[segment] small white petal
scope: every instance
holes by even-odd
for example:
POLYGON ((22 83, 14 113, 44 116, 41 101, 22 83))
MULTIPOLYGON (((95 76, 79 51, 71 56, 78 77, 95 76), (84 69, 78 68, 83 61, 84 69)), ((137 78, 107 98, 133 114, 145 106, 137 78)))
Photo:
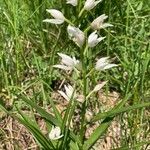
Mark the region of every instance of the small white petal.
POLYGON ((46 9, 47 13, 48 12, 56 19, 64 20, 65 18, 63 14, 61 14, 63 13, 55 9, 46 9))
POLYGON ((77 61, 75 57, 71 58, 71 57, 67 55, 62 53, 58 53, 58 55, 62 58, 61 63, 62 64, 53 65, 53 67, 65 70, 71 70, 69 71, 73 70, 77 65, 78 67, 79 61, 78 59, 77 61))
POLYGON ((54 68, 57 68, 68 71, 73 69, 72 68, 72 67, 67 66, 63 65, 53 65, 54 68))
POLYGON ((104 58, 100 58, 96 63, 95 69, 97 70, 101 70, 100 71, 108 69, 119 65, 114 64, 110 64, 109 61, 109 57, 102 57, 104 58))
POLYGON ((75 56, 74 58, 73 56, 73 61, 75 65, 79 64, 79 60, 76 60, 75 56))
POLYGON ((104 70, 109 69, 113 67, 119 66, 116 64, 109 64, 105 66, 104 69, 104 70))
POLYGON ((74 27, 70 25, 68 25, 67 30, 68 33, 70 37, 76 36, 75 35, 77 31, 78 30, 74 27))
POLYGON ((75 99, 76 98, 76 94, 73 88, 69 83, 67 86, 65 85, 64 84, 65 92, 61 91, 58 90, 58 91, 68 102, 71 98, 75 99))
POLYGON ((85 39, 85 37, 84 32, 83 32, 78 28, 74 27, 70 25, 68 25, 67 30, 68 33, 70 38, 72 38, 73 41, 80 47, 82 47, 84 43, 85 39))
POLYGON ((98 39, 98 35, 95 33, 98 31, 95 31, 89 35, 88 40, 88 46, 90 47, 94 47, 101 41, 106 37, 99 37, 98 39))
POLYGON ((55 24, 61 24, 65 21, 58 19, 46 19, 42 21, 45 22, 55 24))
POLYGON ((96 85, 94 89, 92 90, 95 92, 100 91, 98 90, 102 89, 102 87, 108 82, 106 81, 105 81, 101 83, 96 85))
POLYGON ((107 37, 100 37, 96 40, 99 42, 106 38, 107 37))
POLYGON ((42 21, 45 22, 46 22, 54 24, 62 24, 65 20, 65 18, 63 14, 59 11, 55 9, 46 9, 46 11, 50 13, 54 18, 55 19, 46 19, 42 21))
POLYGON ((58 54, 62 59, 62 63, 68 66, 74 66, 74 62, 72 58, 69 56, 65 54, 59 53, 58 54))
POLYGON ((58 92, 63 98, 64 96, 64 100, 65 98, 68 102, 70 100, 68 96, 62 91, 58 90, 58 92))
POLYGON ((67 4, 70 4, 74 6, 77 6, 78 0, 67 0, 67 4))
POLYGON ((102 28, 112 27, 114 25, 107 23, 103 23, 101 27, 102 28))
POLYGON ((66 94, 69 98, 70 99, 71 99, 74 93, 74 90, 72 86, 68 84, 68 86, 65 85, 64 87, 65 87, 66 94))
POLYGON ((93 9, 96 5, 102 1, 103 0, 94 1, 96 0, 86 0, 84 7, 84 9, 89 11, 89 10, 93 9))
POLYGON ((95 30, 97 30, 108 27, 112 26, 114 26, 108 23, 104 23, 105 19, 106 19, 109 17, 104 14, 100 16, 95 19, 94 20, 91 24, 91 27, 95 30))
POLYGON ((102 64, 100 63, 104 64, 102 63, 108 62, 109 57, 104 57, 100 58, 97 62, 97 64, 102 64))
POLYGON ((52 128, 49 134, 49 139, 54 140, 60 139, 63 135, 61 135, 61 131, 60 127, 56 127, 52 126, 52 128))

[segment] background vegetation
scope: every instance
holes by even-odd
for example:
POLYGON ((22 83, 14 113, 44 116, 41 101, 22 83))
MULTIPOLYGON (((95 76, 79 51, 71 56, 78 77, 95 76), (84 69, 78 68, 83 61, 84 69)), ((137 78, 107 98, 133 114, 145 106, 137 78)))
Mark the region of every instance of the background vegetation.
MULTIPOLYGON (((69 5, 66 5, 65 0, 36 0, 32 1, 28 0, 11 0, 1 0, 0 3, 0 102, 2 109, 0 110, 1 116, 0 122, 9 117, 1 111, 5 109, 9 112, 7 113, 15 114, 19 111, 26 110, 31 113, 31 118, 35 119, 35 110, 25 103, 23 99, 27 99, 30 98, 39 105, 46 110, 48 110, 50 104, 52 105, 51 97, 52 93, 56 91, 64 78, 63 74, 58 70, 53 70, 52 65, 58 63, 58 59, 57 52, 61 52, 75 55, 79 58, 78 50, 74 45, 73 49, 74 42, 70 41, 66 32, 66 28, 67 24, 57 26, 41 22, 46 18, 49 18, 49 14, 45 12, 47 8, 54 8, 62 11, 65 17, 69 19, 74 15, 77 16, 77 10, 69 5), (16 97, 21 93, 25 93, 27 97, 16 97)), ((150 98, 150 32, 150 1, 146 0, 104 0, 99 5, 86 16, 87 20, 84 21, 80 20, 82 22, 81 26, 84 30, 84 26, 95 18, 104 13, 109 16, 109 22, 115 26, 111 29, 101 33, 101 34, 106 36, 106 40, 99 45, 94 49, 94 53, 101 57, 107 55, 114 57, 119 66, 118 68, 95 76, 96 80, 109 80, 109 82, 104 90, 105 92, 112 91, 119 93, 121 101, 125 99, 124 106, 128 107, 131 105, 149 102, 150 98)), ((126 118, 127 128, 129 129, 128 134, 122 134, 121 139, 121 147, 126 147, 127 150, 130 145, 135 146, 135 149, 146 149, 145 143, 150 140, 150 128, 149 111, 148 107, 144 107, 141 109, 128 111, 124 114, 119 114, 119 118, 123 132, 124 126, 124 118, 126 118)), ((0 128, 0 138, 4 140, 6 132, 0 128)))

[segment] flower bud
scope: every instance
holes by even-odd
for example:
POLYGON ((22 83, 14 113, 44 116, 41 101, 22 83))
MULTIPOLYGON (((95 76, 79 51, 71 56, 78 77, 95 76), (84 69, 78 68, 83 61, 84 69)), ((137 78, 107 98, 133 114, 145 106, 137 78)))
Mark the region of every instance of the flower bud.
POLYGON ((67 4, 70 4, 74 6, 77 6, 78 2, 78 0, 67 0, 67 4))
POLYGON ((95 31, 89 35, 88 40, 88 46, 90 47, 94 47, 101 41, 106 37, 99 37, 98 39, 97 31, 95 31))
POLYGON ((112 68, 113 67, 114 67, 119 65, 109 63, 110 61, 109 62, 109 57, 102 57, 104 58, 100 58, 96 63, 95 69, 101 71, 112 68))
POLYGON ((102 1, 103 0, 94 1, 96 0, 86 0, 84 7, 84 9, 89 11, 89 10, 93 9, 96 5, 102 1))
POLYGON ((70 38, 80 47, 82 47, 84 43, 85 39, 84 31, 83 33, 80 29, 69 25, 67 28, 68 33, 70 38))
POLYGON ((65 18, 63 14, 61 14, 63 13, 55 9, 47 9, 46 11, 50 13, 54 18, 55 19, 46 19, 42 21, 45 22, 46 22, 54 24, 62 24, 65 20, 65 18))
POLYGON ((106 19, 109 17, 104 14, 98 17, 91 23, 91 26, 94 30, 98 30, 104 28, 114 26, 108 23, 104 23, 105 19, 106 19))

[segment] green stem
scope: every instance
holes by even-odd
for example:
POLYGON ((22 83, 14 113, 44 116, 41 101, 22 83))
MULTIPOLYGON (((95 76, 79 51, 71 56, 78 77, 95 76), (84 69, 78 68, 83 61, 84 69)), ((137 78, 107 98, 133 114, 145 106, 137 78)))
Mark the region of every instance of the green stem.
POLYGON ((75 25, 71 22, 71 21, 66 18, 65 17, 65 21, 69 24, 73 26, 75 25))
POLYGON ((84 31, 84 33, 87 33, 91 28, 91 26, 88 26, 84 31))
POLYGON ((82 67, 83 82, 83 89, 84 101, 82 106, 81 119, 81 123, 80 134, 80 138, 82 145, 84 141, 85 129, 85 116, 87 104, 86 98, 87 94, 87 76, 86 78, 87 71, 86 56, 84 53, 84 52, 87 48, 87 46, 83 49, 81 49, 81 55, 82 65, 83 69, 82 67))
POLYGON ((78 16, 79 19, 82 15, 85 9, 83 8, 82 8, 78 16))

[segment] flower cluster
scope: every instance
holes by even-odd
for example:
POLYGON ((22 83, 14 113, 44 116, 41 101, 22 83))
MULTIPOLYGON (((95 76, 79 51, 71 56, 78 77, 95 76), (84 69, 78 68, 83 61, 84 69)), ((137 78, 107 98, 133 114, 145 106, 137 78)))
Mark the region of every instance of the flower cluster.
MULTIPOLYGON (((73 56, 73 57, 62 53, 58 53, 58 56, 60 56, 61 60, 60 64, 53 65, 54 68, 62 69, 62 70, 71 72, 71 74, 73 70, 83 71, 84 66, 85 66, 84 61, 82 58, 86 56, 87 58, 87 55, 88 49, 92 49, 96 46, 103 40, 106 38, 99 35, 99 30, 109 27, 113 26, 113 25, 109 23, 105 23, 105 21, 108 17, 107 15, 103 14, 98 17, 91 22, 89 27, 86 28, 86 30, 82 31, 79 26, 76 27, 71 21, 67 19, 61 11, 53 9, 48 9, 46 11, 54 18, 50 19, 46 19, 42 21, 45 22, 50 23, 58 25, 63 24, 64 22, 68 22, 67 31, 69 39, 73 41, 80 49, 82 53, 81 62, 73 56), (89 35, 87 34, 92 30, 94 30, 89 35)), ((58 92, 63 98, 69 102, 70 102, 71 98, 72 100, 76 100, 82 103, 83 103, 85 99, 88 99, 91 95, 92 94, 99 91, 107 82, 108 81, 105 81, 100 84, 97 84, 94 88, 89 94, 85 95, 81 98, 79 98, 79 97, 76 90, 70 84, 64 85, 64 90, 58 90, 58 92)), ((103 57, 99 59, 95 62, 95 67, 90 70, 94 69, 98 71, 102 71, 118 66, 115 64, 111 63, 111 59, 108 57, 103 57)), ((101 2, 103 0, 86 0, 83 7, 80 12, 78 16, 79 17, 83 14, 83 10, 87 12, 91 10, 101 2)), ((49 134, 49 138, 53 140, 56 140, 62 137, 60 128, 58 127, 52 127, 52 129, 50 133, 49 134)), ((66 3, 71 5, 73 6, 77 6, 79 2, 78 0, 67 0, 66 3)), ((86 76, 84 79, 86 80, 86 76)))

